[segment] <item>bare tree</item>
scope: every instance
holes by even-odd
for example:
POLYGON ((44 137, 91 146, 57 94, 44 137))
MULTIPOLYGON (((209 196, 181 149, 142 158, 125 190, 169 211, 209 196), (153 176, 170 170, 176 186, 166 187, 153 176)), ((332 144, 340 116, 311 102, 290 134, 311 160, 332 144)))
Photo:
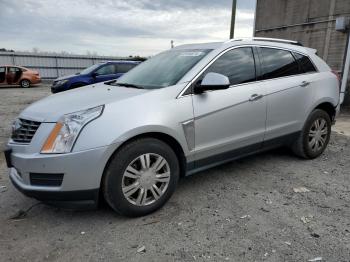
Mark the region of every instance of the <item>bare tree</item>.
POLYGON ((35 47, 33 47, 32 50, 33 53, 39 53, 39 48, 35 47))

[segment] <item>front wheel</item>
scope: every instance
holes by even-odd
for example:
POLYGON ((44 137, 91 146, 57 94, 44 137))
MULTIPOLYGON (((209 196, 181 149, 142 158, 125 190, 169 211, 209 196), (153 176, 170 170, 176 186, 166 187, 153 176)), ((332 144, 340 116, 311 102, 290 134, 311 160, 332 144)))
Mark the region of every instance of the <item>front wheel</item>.
POLYGON ((25 79, 23 80, 21 80, 20 85, 22 88, 29 88, 31 84, 29 80, 25 79))
POLYGON ((107 202, 114 210, 123 215, 130 216, 142 216, 150 213, 158 209, 163 206, 173 193, 176 187, 179 177, 180 170, 178 158, 172 149, 166 144, 159 140, 151 138, 145 138, 133 141, 122 147, 112 158, 105 172, 102 185, 103 194, 107 202))
POLYGON ((328 144, 330 138, 331 130, 331 121, 330 117, 328 113, 320 109, 316 109, 311 113, 304 126, 298 138, 292 146, 294 153, 299 156, 308 159, 312 159, 317 157, 323 153, 328 144))

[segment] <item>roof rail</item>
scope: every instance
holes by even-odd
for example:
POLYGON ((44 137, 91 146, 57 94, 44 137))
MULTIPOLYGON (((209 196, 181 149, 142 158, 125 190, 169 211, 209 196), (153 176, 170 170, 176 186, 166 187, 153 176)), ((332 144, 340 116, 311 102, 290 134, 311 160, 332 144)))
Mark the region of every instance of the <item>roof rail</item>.
POLYGON ((282 39, 274 38, 256 37, 253 37, 249 38, 241 38, 231 39, 226 42, 226 43, 236 41, 250 40, 255 41, 264 41, 280 43, 292 44, 293 45, 303 46, 300 42, 292 40, 291 40, 282 39))

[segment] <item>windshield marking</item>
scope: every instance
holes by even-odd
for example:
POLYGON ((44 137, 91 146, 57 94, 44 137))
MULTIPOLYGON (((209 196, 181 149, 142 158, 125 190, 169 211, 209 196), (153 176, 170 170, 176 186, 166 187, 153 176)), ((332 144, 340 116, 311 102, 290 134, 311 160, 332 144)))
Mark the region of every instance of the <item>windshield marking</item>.
POLYGON ((180 56, 186 56, 186 57, 190 56, 194 57, 203 55, 205 53, 203 52, 183 52, 185 53, 181 53, 180 56))

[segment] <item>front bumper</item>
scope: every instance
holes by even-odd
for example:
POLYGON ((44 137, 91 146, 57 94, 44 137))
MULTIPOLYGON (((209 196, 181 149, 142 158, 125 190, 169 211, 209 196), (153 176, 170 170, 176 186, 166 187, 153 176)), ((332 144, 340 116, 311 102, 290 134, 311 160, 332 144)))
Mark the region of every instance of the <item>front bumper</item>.
POLYGON ((8 166, 10 168, 9 175, 11 181, 17 189, 27 196, 32 197, 44 202, 70 208, 89 207, 94 207, 97 205, 101 180, 104 169, 110 155, 109 147, 102 147, 89 150, 64 154, 32 154, 16 152, 16 147, 12 148, 10 144, 9 149, 5 150, 5 155, 8 166), (62 174, 62 179, 59 184, 54 180, 57 174, 62 174), (35 179, 32 178, 35 174, 35 179))
POLYGON ((55 85, 55 82, 54 82, 51 87, 51 91, 52 93, 56 93, 64 91, 69 90, 69 88, 68 83, 66 83, 59 85, 55 85))
POLYGON ((95 189, 74 191, 61 191, 49 190, 51 191, 43 190, 30 189, 23 186, 18 178, 19 176, 15 168, 11 168, 10 173, 10 179, 13 184, 17 189, 19 191, 28 197, 34 198, 40 201, 57 206, 68 208, 78 209, 83 208, 94 208, 98 206, 99 189, 95 189))

